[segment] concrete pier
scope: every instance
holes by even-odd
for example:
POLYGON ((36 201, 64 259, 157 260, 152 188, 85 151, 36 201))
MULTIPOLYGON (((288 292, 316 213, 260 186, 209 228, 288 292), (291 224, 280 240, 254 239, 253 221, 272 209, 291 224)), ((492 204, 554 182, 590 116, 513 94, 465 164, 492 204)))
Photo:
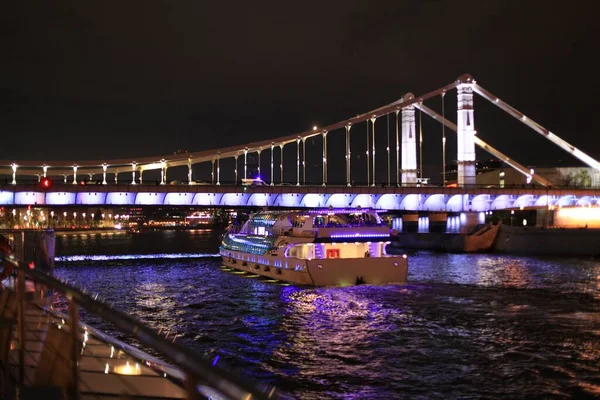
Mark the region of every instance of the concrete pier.
POLYGON ((439 232, 444 233, 447 231, 447 227, 448 213, 436 213, 432 212, 428 214, 429 222, 429 232, 439 232))
POLYGON ((402 232, 418 232, 418 226, 419 214, 417 213, 408 213, 402 215, 402 232))

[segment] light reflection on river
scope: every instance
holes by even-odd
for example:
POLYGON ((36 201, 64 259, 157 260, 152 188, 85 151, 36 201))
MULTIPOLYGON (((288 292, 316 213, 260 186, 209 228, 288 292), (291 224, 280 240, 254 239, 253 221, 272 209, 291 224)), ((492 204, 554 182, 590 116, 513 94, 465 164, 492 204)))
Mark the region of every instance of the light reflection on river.
MULTIPOLYGON (((600 396, 600 262, 587 260, 492 255, 467 255, 418 252, 410 254, 409 285, 359 286, 343 288, 305 288, 271 283, 222 270, 218 258, 156 259, 58 262, 56 274, 76 282, 154 327, 169 331, 183 343, 212 356, 217 354, 252 378, 277 384, 286 397, 312 399, 335 398, 468 398, 589 397, 600 396)), ((173 232, 152 232, 147 234, 56 238, 58 255, 88 254, 216 253, 218 237, 209 231, 201 233, 173 232)), ((95 318, 88 316, 87 321, 102 326, 95 318)))

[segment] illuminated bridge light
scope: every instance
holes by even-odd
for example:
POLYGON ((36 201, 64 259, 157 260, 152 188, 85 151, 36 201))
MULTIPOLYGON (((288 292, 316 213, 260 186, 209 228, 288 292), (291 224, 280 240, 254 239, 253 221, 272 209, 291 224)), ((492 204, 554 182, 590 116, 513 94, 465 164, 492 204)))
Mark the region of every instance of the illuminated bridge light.
MULTIPOLYGON (((336 214, 361 213, 363 213, 372 210, 366 207, 364 208, 323 208, 308 210, 307 212, 310 214, 325 214, 329 213, 336 214)), ((377 210, 378 213, 383 213, 388 210, 378 209, 377 210)))

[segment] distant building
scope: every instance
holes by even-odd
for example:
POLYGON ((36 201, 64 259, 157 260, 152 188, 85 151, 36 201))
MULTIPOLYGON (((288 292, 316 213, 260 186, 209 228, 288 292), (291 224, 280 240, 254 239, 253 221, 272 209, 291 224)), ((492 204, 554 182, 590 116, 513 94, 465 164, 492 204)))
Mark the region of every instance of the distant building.
MULTIPOLYGON (((503 165, 502 161, 495 159, 488 160, 480 160, 476 161, 476 171, 478 178, 480 174, 501 169, 503 165)), ((456 186, 457 182, 457 177, 458 171, 456 162, 446 165, 445 172, 445 186, 456 186)))
MULTIPOLYGON (((590 187, 600 187, 600 171, 594 169, 589 167, 551 167, 549 168, 533 168, 534 172, 549 181, 556 186, 579 188, 590 187)), ((483 186, 502 187, 516 185, 526 185, 527 181, 526 176, 510 167, 506 166, 496 169, 478 172, 476 184, 483 186)), ((530 184, 534 185, 537 183, 533 182, 530 184)))

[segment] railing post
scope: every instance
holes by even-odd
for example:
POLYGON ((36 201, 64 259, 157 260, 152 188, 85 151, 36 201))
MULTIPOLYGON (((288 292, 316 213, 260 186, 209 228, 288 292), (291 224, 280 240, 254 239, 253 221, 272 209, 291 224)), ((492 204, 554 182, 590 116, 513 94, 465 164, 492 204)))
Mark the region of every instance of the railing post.
POLYGON ((201 398, 197 388, 198 382, 198 381, 192 374, 186 373, 186 375, 184 381, 184 387, 186 391, 187 397, 185 397, 189 400, 200 400, 201 398))
POLYGON ((322 134, 323 145, 322 146, 323 153, 322 162, 322 174, 323 172, 322 181, 322 186, 326 186, 327 182, 327 131, 324 131, 322 134))
POLYGON ((262 148, 261 148, 257 150, 257 154, 258 162, 257 166, 258 166, 257 170, 258 179, 260 179, 262 180, 261 174, 261 170, 260 166, 261 158, 260 160, 262 148))
POLYGON ((284 144, 282 144, 278 147, 280 147, 280 183, 283 183, 284 181, 284 144))
POLYGON ((217 180, 216 184, 219 185, 220 185, 220 153, 221 152, 217 153, 216 166, 216 180, 217 180))
POLYGON ((295 185, 300 186, 300 143, 301 137, 298 137, 296 141, 297 147, 297 184, 295 185))
POLYGON ((302 144, 303 154, 302 159, 303 177, 303 185, 306 185, 306 141, 306 137, 304 137, 303 139, 302 137, 303 146, 302 144))
POLYGON ((25 304, 25 276, 23 271, 19 269, 17 272, 17 288, 18 310, 17 330, 19 346, 18 388, 19 394, 18 398, 22 397, 24 387, 25 371, 25 331, 24 326, 25 304))
POLYGON ((72 380, 72 399, 79 399, 78 384, 79 379, 78 372, 79 374, 78 367, 79 350, 78 341, 79 313, 78 306, 70 295, 68 296, 69 304, 69 309, 68 309, 70 321, 71 344, 72 380))
POLYGON ((351 125, 349 124, 345 126, 346 130, 346 157, 345 155, 346 163, 346 183, 349 188, 351 185, 351 161, 350 140, 350 133, 351 125))
POLYGON ((372 125, 372 174, 373 178, 371 187, 372 186, 376 186, 376 170, 375 151, 376 147, 375 146, 375 126, 376 118, 374 115, 371 119, 372 125))
POLYGON ((235 185, 238 185, 238 155, 236 155, 234 156, 235 164, 235 185))

